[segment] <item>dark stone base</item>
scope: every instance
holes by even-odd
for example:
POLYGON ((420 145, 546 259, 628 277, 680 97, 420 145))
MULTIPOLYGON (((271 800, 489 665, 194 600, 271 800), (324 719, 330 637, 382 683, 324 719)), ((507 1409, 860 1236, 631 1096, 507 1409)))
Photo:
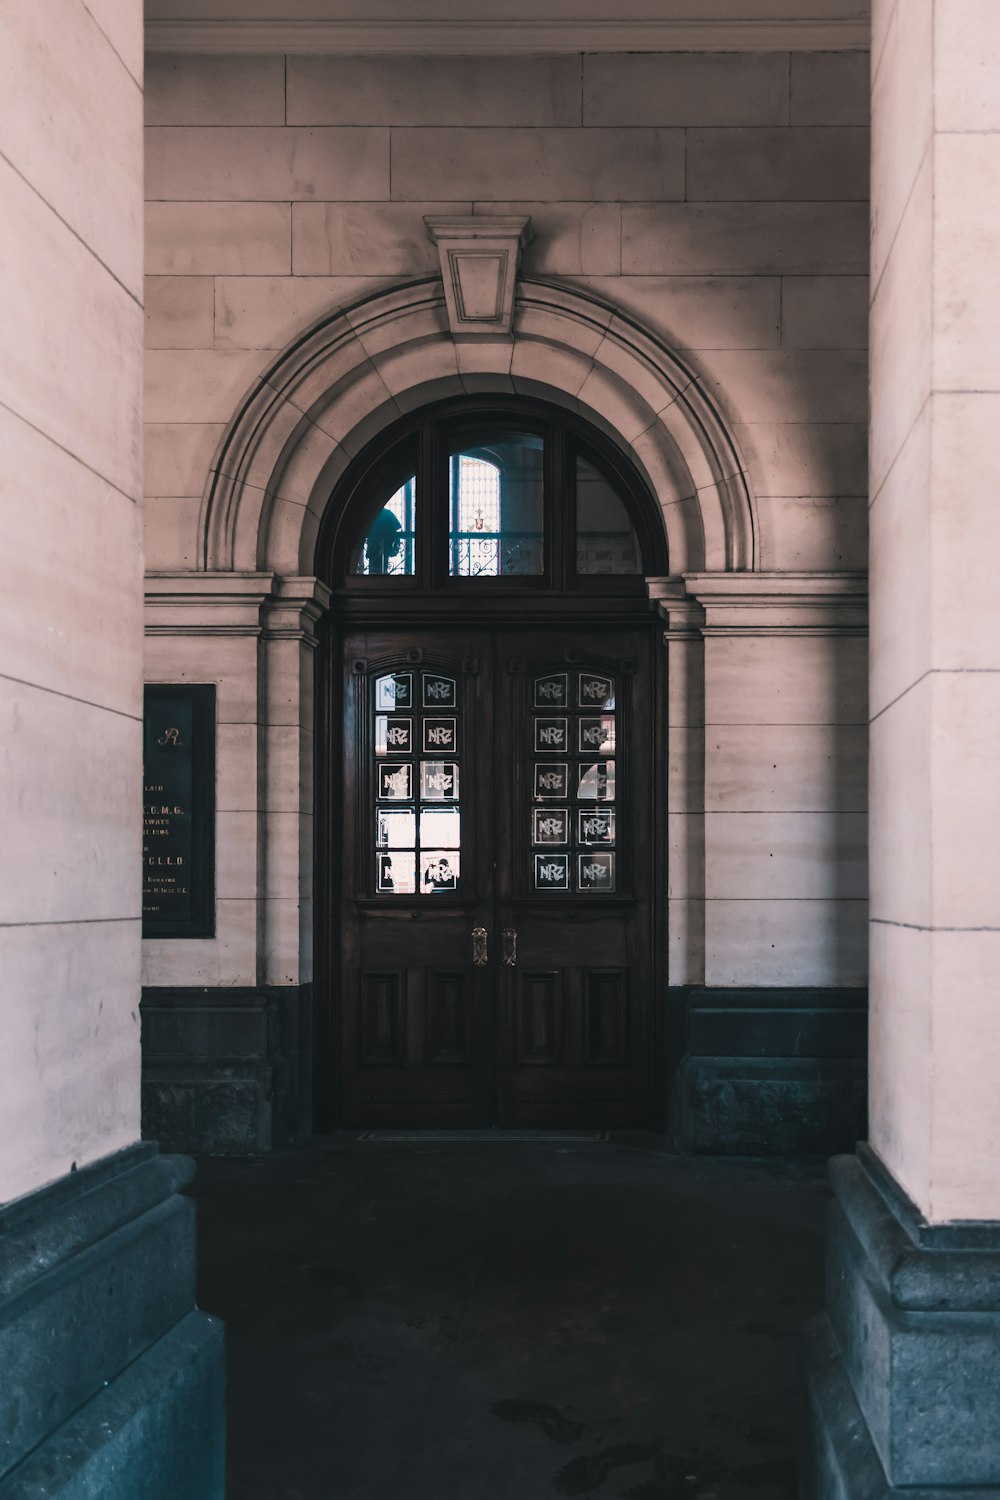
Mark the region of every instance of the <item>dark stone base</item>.
POLYGON ((157 1139, 166 1149, 203 1154, 255 1154, 307 1139, 312 1129, 312 990, 307 986, 244 988, 146 988, 142 1001, 143 1082, 142 1087, 143 1136, 157 1139))
POLYGON ((871 1152, 864 1146, 857 1157, 836 1158, 830 1172, 834 1195, 830 1221, 827 1270, 827 1313, 807 1330, 805 1351, 808 1415, 802 1491, 807 1500, 863 1500, 903 1491, 915 1500, 975 1494, 981 1500, 1000 1499, 1000 1225, 982 1224, 927 1225, 871 1152))
POLYGON ((143 1143, 6 1207, 0 1218, 0 1500, 178 1500, 221 1500, 224 1493, 224 1350, 222 1324, 194 1308, 194 1203, 179 1193, 194 1174, 190 1161, 157 1155, 155 1145, 143 1143))
POLYGON ((849 1149, 866 1131, 866 1056, 867 992, 854 989, 695 989, 673 991, 682 1013, 682 1054, 677 1071, 674 1135, 681 1150, 724 1155, 828 1155, 849 1149))

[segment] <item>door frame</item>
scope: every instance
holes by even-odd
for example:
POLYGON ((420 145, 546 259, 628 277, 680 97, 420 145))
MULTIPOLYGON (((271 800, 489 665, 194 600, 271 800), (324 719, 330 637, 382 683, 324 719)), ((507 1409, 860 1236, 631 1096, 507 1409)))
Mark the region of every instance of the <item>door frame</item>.
MULTIPOLYGON (((667 575, 666 532, 658 504, 626 457, 607 436, 584 419, 541 399, 493 395, 445 400, 421 408, 370 443, 345 474, 324 514, 317 545, 318 570, 331 589, 331 609, 318 624, 314 687, 315 700, 313 1078, 315 1129, 334 1130, 343 1123, 340 1009, 341 944, 338 920, 342 897, 339 829, 344 745, 342 651, 347 632, 358 627, 394 631, 536 629, 595 628, 649 630, 651 638, 653 841, 650 900, 651 952, 649 1127, 662 1132, 668 1128, 670 1046, 668 1013, 667 656, 659 611, 644 580, 667 575), (606 580, 591 576, 582 587, 567 588, 567 578, 548 577, 547 587, 519 586, 515 580, 452 580, 442 588, 428 575, 426 588, 408 587, 390 590, 345 575, 350 546, 366 499, 365 486, 381 451, 424 424, 464 419, 547 421, 596 451, 623 494, 642 549, 644 575, 606 580)), ((559 466, 567 450, 561 436, 547 462, 546 525, 553 516, 553 497, 563 480, 559 466)), ((423 441, 420 460, 426 485, 436 456, 423 441)))

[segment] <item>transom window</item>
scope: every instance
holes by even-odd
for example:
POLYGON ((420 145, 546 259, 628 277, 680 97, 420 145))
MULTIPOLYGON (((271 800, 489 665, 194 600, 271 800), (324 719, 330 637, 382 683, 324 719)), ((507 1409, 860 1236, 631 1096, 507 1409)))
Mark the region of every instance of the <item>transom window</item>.
POLYGON ((662 536, 650 518, 650 499, 630 465, 605 439, 581 423, 536 403, 512 399, 500 403, 470 400, 415 417, 375 443, 355 462, 345 484, 347 503, 330 509, 340 528, 332 543, 334 582, 339 572, 349 587, 547 588, 633 591, 645 572, 665 571, 662 536))

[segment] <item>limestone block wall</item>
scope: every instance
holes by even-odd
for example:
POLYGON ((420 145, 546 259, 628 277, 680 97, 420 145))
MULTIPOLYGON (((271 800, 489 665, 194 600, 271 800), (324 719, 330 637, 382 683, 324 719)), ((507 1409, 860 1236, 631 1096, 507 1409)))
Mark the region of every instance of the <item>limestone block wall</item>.
MULTIPOLYGON (((711 388, 737 439, 756 499, 757 567, 770 575, 853 571, 866 567, 868 57, 851 52, 513 57, 150 56, 147 81, 147 361, 146 524, 149 569, 173 577, 198 566, 198 516, 212 455, 242 396, 266 364, 313 320, 365 295, 439 270, 424 214, 469 211, 530 213, 535 236, 525 253, 524 272, 588 291, 613 304, 680 351, 711 388)), ((863 739, 849 734, 864 676, 861 651, 832 625, 801 651, 738 657, 728 641, 693 646, 700 674, 682 673, 670 707, 690 753, 671 783, 687 800, 672 803, 682 846, 671 873, 671 982, 834 985, 864 982, 863 739), (724 766, 734 743, 733 704, 722 709, 726 745, 716 750, 702 706, 734 691, 755 717, 742 730, 739 789, 724 766), (776 668, 791 707, 767 719, 768 686, 776 668), (707 835, 706 807, 730 820, 707 835), (767 849, 767 880, 760 882, 758 838, 767 849), (706 840, 707 866, 686 837, 706 840)), ((220 947, 162 943, 147 953, 147 983, 253 983, 263 961, 255 895, 219 887, 220 947)), ((221 666, 195 665, 194 643, 156 641, 149 673, 162 679, 220 680, 221 666)), ((242 814, 260 859, 266 808, 244 796, 219 816, 242 814)), ((240 772, 220 739, 219 780, 238 775, 249 796, 255 780, 246 749, 240 772)), ((304 951, 297 971, 281 964, 285 984, 308 977, 304 951)), ((307 885, 288 880, 281 892, 307 901, 307 885)), ((259 648, 242 643, 247 672, 259 648)), ((247 679, 237 698, 258 704, 247 679)), ((232 863, 245 884, 252 861, 232 863)))
POLYGON ((5 877, 0 898, 3 1045, 0 1063, 0 1200, 13 1198, 139 1138, 139 1031, 142 615, 141 494, 142 229, 142 18, 139 0, 100 5, 39 3, 5 6, 0 19, 4 85, 0 99, 0 322, 4 340, 0 368, 0 492, 6 565, 0 607, 0 809, 5 877))

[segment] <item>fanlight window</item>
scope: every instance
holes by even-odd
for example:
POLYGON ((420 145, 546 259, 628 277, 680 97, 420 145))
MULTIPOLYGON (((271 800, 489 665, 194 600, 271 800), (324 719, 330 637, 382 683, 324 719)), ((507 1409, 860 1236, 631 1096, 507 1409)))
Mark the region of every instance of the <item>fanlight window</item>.
POLYGON ((346 570, 358 580, 396 578, 429 587, 493 580, 494 586, 566 589, 633 590, 644 571, 661 572, 667 566, 654 522, 636 523, 645 512, 641 485, 624 460, 596 435, 590 440, 567 419, 551 418, 513 397, 508 411, 474 416, 486 403, 469 402, 454 415, 410 419, 398 437, 358 460, 350 487, 356 499, 345 512, 356 519, 346 570))
POLYGON ((351 571, 360 575, 411 575, 415 573, 415 476, 407 480, 377 510, 355 550, 351 571))
POLYGON ((469 454, 458 454, 451 458, 451 500, 450 573, 460 576, 498 576, 500 572, 500 520, 501 472, 496 464, 469 454))
POLYGON ((544 441, 540 435, 499 430, 475 444, 455 443, 449 457, 449 573, 457 577, 493 577, 513 575, 541 575, 544 571, 544 441))

